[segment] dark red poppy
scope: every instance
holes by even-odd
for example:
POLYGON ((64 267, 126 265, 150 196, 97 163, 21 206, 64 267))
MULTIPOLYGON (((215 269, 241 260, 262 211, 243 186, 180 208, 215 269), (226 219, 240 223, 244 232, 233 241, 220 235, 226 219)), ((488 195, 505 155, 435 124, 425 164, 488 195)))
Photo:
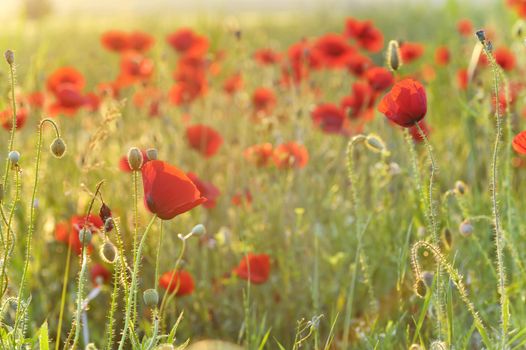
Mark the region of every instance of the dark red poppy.
POLYGON ((63 114, 69 116, 73 116, 79 109, 85 105, 88 101, 81 91, 77 90, 74 84, 68 83, 63 83, 56 88, 56 92, 54 93, 56 100, 49 107, 49 113, 53 116, 60 114, 63 114))
POLYGON ((111 280, 111 273, 105 266, 96 263, 92 267, 90 271, 90 275, 92 283, 96 286, 107 283, 111 280))
POLYGON ((151 160, 144 164, 141 169, 143 182, 144 194, 144 201, 146 208, 163 220, 170 220, 180 214, 184 213, 205 202, 206 200, 200 193, 195 185, 184 172, 173 166, 165 162, 157 160, 151 160))
POLYGON ((374 105, 376 97, 373 91, 367 82, 358 81, 353 83, 352 88, 352 94, 343 98, 341 102, 342 107, 346 113, 350 118, 355 119, 361 116, 363 112, 369 109, 374 105))
POLYGON ((182 28, 177 31, 167 36, 167 41, 171 47, 179 53, 192 56, 202 56, 207 52, 209 44, 207 38, 203 36, 196 34, 192 29, 186 28, 182 28))
POLYGON ((373 62, 369 57, 356 52, 352 55, 350 57, 347 62, 347 66, 350 72, 354 75, 358 77, 362 77, 365 72, 371 67, 373 66, 373 62))
POLYGON ((128 37, 129 49, 137 52, 142 53, 147 52, 153 45, 155 41, 153 37, 149 34, 141 31, 134 31, 129 34, 128 37))
POLYGON ((270 65, 275 64, 280 62, 282 58, 280 54, 276 52, 271 49, 258 49, 254 54, 254 58, 259 64, 264 65, 270 65))
MULTIPOLYGON (((12 120, 13 116, 12 109, 6 109, 0 113, 0 122, 3 128, 10 131, 13 125, 12 120)), ((27 120, 28 114, 28 110, 25 108, 18 108, 17 111, 16 116, 15 129, 17 130, 22 128, 25 124, 27 120)))
POLYGON ((214 129, 205 125, 201 124, 195 124, 197 125, 189 126, 186 130, 186 135, 187 141, 190 147, 197 151, 207 158, 214 156, 218 151, 223 142, 221 134, 214 129))
MULTIPOLYGON (((79 254, 82 252, 82 244, 79 238, 79 232, 84 226, 90 229, 92 233, 96 233, 103 225, 102 221, 97 215, 90 214, 86 221, 86 216, 77 215, 72 217, 69 222, 62 222, 57 224, 55 230, 55 239, 60 242, 70 245, 73 251, 79 254)), ((88 252, 92 250, 92 246, 88 245, 88 252)))
POLYGON ((411 78, 398 81, 393 87, 383 98, 378 106, 378 110, 386 116, 391 121, 403 127, 410 127, 424 118, 427 111, 427 101, 425 89, 422 84, 411 78))
POLYGON ((441 46, 436 49, 435 54, 435 61, 437 65, 441 65, 442 66, 447 65, 450 61, 451 55, 449 49, 445 46, 441 46))
POLYGON ((203 197, 206 198, 206 202, 203 203, 203 207, 208 208, 206 209, 211 209, 215 207, 217 203, 217 199, 221 193, 220 191, 213 183, 204 181, 198 177, 195 173, 189 172, 188 171, 187 175, 189 179, 193 182, 203 197))
POLYGON ((424 52, 424 47, 422 44, 418 43, 407 42, 403 42, 400 46, 400 52, 402 59, 403 64, 408 64, 414 61, 422 56, 424 52))
POLYGON ((274 149, 273 159, 276 166, 281 169, 302 168, 306 166, 309 159, 309 155, 307 150, 304 146, 292 141, 281 144, 274 149))
POLYGON ((511 50, 506 47, 500 47, 495 50, 494 54, 496 62, 506 71, 510 71, 514 69, 516 64, 516 60, 515 56, 511 51, 511 50))
POLYGON ((233 271, 235 275, 242 279, 248 280, 254 284, 261 284, 265 283, 268 279, 270 275, 271 266, 270 265, 270 257, 266 254, 256 254, 248 253, 246 257, 242 259, 237 267, 233 271))
POLYGON ((195 288, 193 279, 190 273, 184 270, 180 270, 178 271, 169 271, 162 274, 159 279, 159 286, 164 289, 171 293, 175 292, 176 296, 183 296, 192 294, 195 288))
POLYGON ((360 21, 353 18, 348 18, 345 24, 345 36, 355 39, 359 46, 371 52, 378 52, 382 49, 384 42, 384 38, 382 33, 373 25, 372 21, 368 20, 360 21))
POLYGON ((369 84, 375 91, 379 92, 385 90, 391 86, 394 82, 394 78, 391 72, 385 68, 381 67, 372 67, 366 71, 365 76, 369 84))
POLYGON ((462 19, 457 22, 457 29, 460 34, 465 37, 472 37, 474 34, 473 24, 472 24, 471 20, 467 19, 462 19))
POLYGON ((239 91, 243 88, 243 79, 241 74, 239 73, 238 73, 231 76, 226 80, 225 81, 223 85, 223 89, 228 95, 232 95, 239 91))
POLYGON ((276 97, 273 91, 267 88, 261 87, 255 90, 252 96, 252 102, 254 109, 256 113, 270 114, 273 110, 276 104, 276 97))
POLYGON ((104 48, 110 51, 120 53, 124 52, 130 48, 128 35, 126 32, 115 30, 109 30, 111 31, 104 32, 101 36, 101 42, 104 48))
POLYGON ((329 103, 319 105, 312 111, 311 116, 314 123, 319 128, 326 133, 333 134, 338 133, 342 133, 347 121, 344 110, 337 106, 333 104, 327 104, 329 103))
POLYGON ((268 143, 261 143, 263 144, 258 144, 248 147, 243 153, 244 157, 249 161, 254 164, 258 167, 265 167, 271 164, 273 153, 273 148, 272 144, 268 143))
POLYGON ((521 131, 520 133, 515 136, 512 142, 512 146, 513 148, 517 153, 526 155, 526 131, 521 131))
POLYGON ((312 50, 312 55, 316 56, 323 66, 330 68, 342 68, 346 66, 350 58, 356 51, 351 45, 349 45, 343 36, 338 34, 329 33, 319 38, 313 43, 312 50))

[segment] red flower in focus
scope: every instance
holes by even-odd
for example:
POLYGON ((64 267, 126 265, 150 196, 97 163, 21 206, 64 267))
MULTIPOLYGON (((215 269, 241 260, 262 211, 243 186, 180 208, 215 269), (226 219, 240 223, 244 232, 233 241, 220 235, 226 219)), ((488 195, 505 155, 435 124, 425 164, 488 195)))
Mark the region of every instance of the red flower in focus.
POLYGON ((129 49, 137 52, 142 53, 147 52, 151 48, 155 41, 153 37, 147 33, 139 31, 134 31, 128 35, 129 49))
POLYGON ((265 167, 269 165, 272 159, 273 155, 273 148, 272 144, 268 143, 264 143, 262 144, 257 144, 247 148, 243 153, 244 157, 249 161, 256 165, 258 167, 265 167))
POLYGON ((422 56, 424 52, 424 47, 422 44, 418 43, 405 42, 400 45, 400 52, 402 59, 403 64, 408 64, 422 56))
POLYGON ((252 96, 252 102, 254 109, 256 113, 270 114, 273 110, 276 104, 276 96, 272 90, 266 88, 260 87, 255 90, 252 96))
POLYGON ((494 53, 496 62, 506 71, 510 71, 514 69, 516 64, 516 60, 514 54, 506 47, 498 47, 500 48, 496 49, 494 53))
MULTIPOLYGON (((412 137, 415 142, 419 143, 423 141, 423 138, 419 130, 416 126, 417 125, 412 125, 414 126, 409 127, 409 131, 412 137)), ((418 124, 426 137, 428 138, 429 136, 430 130, 425 120, 421 120, 418 124)))
MULTIPOLYGON (((0 122, 3 128, 9 131, 12 129, 12 120, 13 114, 11 109, 6 109, 0 113, 0 122)), ((28 115, 28 110, 25 108, 17 108, 15 127, 16 130, 21 129, 25 125, 28 115)))
POLYGON ((352 38, 356 40, 359 46, 371 52, 378 52, 382 49, 384 42, 384 38, 380 30, 377 29, 370 20, 360 21, 353 18, 348 18, 345 24, 345 35, 352 38))
POLYGON ((211 209, 215 207, 217 203, 217 199, 221 193, 219 189, 211 182, 206 182, 200 179, 195 173, 189 172, 187 175, 189 179, 193 182, 201 194, 207 200, 203 203, 203 207, 208 208, 206 209, 211 209))
POLYGON ((214 156, 218 151, 223 142, 221 135, 214 129, 210 127, 206 126, 202 124, 197 124, 192 126, 191 126, 186 129, 186 135, 187 141, 190 147, 201 153, 204 157, 208 158, 214 156))
POLYGON ((254 58, 259 64, 264 65, 270 65, 278 63, 281 61, 281 55, 270 49, 260 49, 254 53, 254 58))
POLYGON ((424 118, 427 111, 427 101, 425 89, 418 81, 411 79, 404 79, 404 80, 397 82, 393 87, 383 98, 378 106, 378 110, 386 116, 391 121, 403 127, 410 127, 424 118))
POLYGON ((240 73, 238 73, 233 75, 226 80, 225 81, 223 85, 223 89, 227 94, 232 95, 234 94, 243 88, 243 81, 242 77, 240 73))
POLYGON ((116 30, 109 30, 111 31, 104 32, 101 36, 101 42, 104 48, 110 51, 120 53, 124 52, 130 48, 128 35, 125 32, 116 30))
POLYGON ((385 68, 381 67, 374 67, 367 70, 365 74, 365 78, 366 78, 369 84, 375 91, 379 92, 385 90, 391 86, 394 82, 394 78, 391 72, 385 68))
POLYGON ((319 38, 314 43, 312 49, 312 55, 315 55, 324 66, 330 68, 341 68, 345 67, 351 56, 355 53, 355 49, 347 43, 344 37, 338 34, 329 33, 319 38))
POLYGON ((165 162, 157 160, 153 160, 144 164, 141 169, 143 182, 145 206, 153 213, 163 220, 171 220, 176 216, 186 212, 207 201, 200 193, 194 184, 183 171, 165 162))
POLYGON ((182 28, 177 31, 167 36, 167 41, 171 47, 179 53, 191 56, 201 56, 207 52, 209 44, 207 38, 203 36, 196 34, 192 29, 186 28, 182 28))
POLYGON ((372 61, 368 56, 365 56, 359 53, 353 53, 355 54, 351 55, 347 62, 347 66, 350 72, 356 76, 361 77, 367 70, 368 69, 373 66, 373 62, 372 61))
POLYGON ((276 166, 281 169, 302 168, 306 166, 309 159, 309 155, 307 150, 304 146, 292 141, 282 144, 275 148, 273 156, 273 159, 276 166))
POLYGON ((189 295, 193 293, 195 287, 193 278, 189 272, 182 270, 177 271, 172 271, 166 272, 161 275, 159 279, 159 286, 164 289, 171 293, 175 292, 176 296, 182 296, 189 295))
POLYGON ((100 264, 94 264, 92 268, 91 269, 90 274, 92 283, 96 286, 109 282, 111 278, 111 273, 107 268, 100 264))
POLYGON ((342 132, 347 120, 345 114, 343 110, 337 106, 332 104, 321 104, 314 109, 311 114, 314 124, 326 133, 333 134, 342 132))
POLYGON ((526 155, 526 131, 521 131, 520 133, 515 136, 512 142, 512 146, 515 151, 520 154, 526 155))
MULTIPOLYGON (((127 155, 125 155, 121 157, 119 161, 119 169, 124 172, 132 172, 132 170, 130 167, 128 160, 127 155)), ((149 161, 145 150, 141 150, 141 151, 143 158, 143 167, 145 163, 149 161)))
POLYGON ((468 19, 462 19, 457 22, 457 29, 460 34, 465 37, 469 37, 473 36, 474 32, 473 26, 472 22, 468 19))
POLYGON ((363 112, 373 106, 375 102, 375 95, 368 83, 358 81, 352 84, 352 94, 343 98, 341 102, 341 105, 347 113, 348 116, 354 119, 360 117, 363 112))
POLYGON ((265 283, 268 279, 270 274, 270 257, 266 254, 253 254, 249 253, 245 258, 241 260, 239 264, 233 271, 235 275, 242 279, 248 280, 254 284, 261 284, 265 283))
MULTIPOLYGON (((98 231, 103 225, 103 223, 99 216, 90 214, 86 221, 86 216, 73 216, 69 222, 62 222, 57 224, 55 230, 55 239, 60 242, 70 245, 72 250, 79 254, 82 252, 82 244, 79 238, 79 231, 84 227, 89 228, 94 233, 98 231)), ((88 251, 92 251, 92 247, 90 244, 88 251)))
POLYGON ((462 68, 457 71, 457 83, 460 89, 462 90, 466 90, 468 85, 468 72, 466 68, 462 68))
POLYGON ((442 66, 447 65, 450 61, 451 56, 450 53, 449 49, 445 46, 441 46, 436 49, 435 54, 435 61, 437 65, 441 65, 442 66))

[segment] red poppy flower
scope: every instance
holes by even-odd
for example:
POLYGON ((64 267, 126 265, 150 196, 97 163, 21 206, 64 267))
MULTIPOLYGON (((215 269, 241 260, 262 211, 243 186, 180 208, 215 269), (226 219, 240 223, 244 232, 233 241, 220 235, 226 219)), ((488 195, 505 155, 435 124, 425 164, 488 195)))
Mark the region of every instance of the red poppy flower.
POLYGON ((512 142, 512 146, 513 148, 517 153, 526 155, 526 131, 521 132, 515 136, 512 142))
POLYGON ((142 174, 144 193, 144 202, 146 207, 160 218, 164 220, 171 220, 176 216, 190 210, 206 201, 201 195, 193 182, 179 169, 165 162, 157 160, 152 160, 145 163, 141 168, 142 174))
POLYGON ((204 58, 191 56, 181 58, 178 62, 177 67, 174 73, 174 79, 176 83, 169 92, 169 96, 172 103, 176 105, 187 104, 199 97, 205 95, 208 89, 207 74, 208 66, 204 58))
POLYGON ((345 67, 351 56, 355 53, 355 49, 347 43, 347 42, 342 35, 329 33, 317 39, 314 43, 312 49, 312 55, 315 55, 325 67, 332 68, 340 68, 345 67))
POLYGON ((134 84, 134 83, 147 81, 153 73, 154 67, 153 60, 146 58, 140 54, 132 52, 130 52, 122 56, 120 64, 120 73, 116 81, 119 87, 125 87, 134 84))
POLYGON ((260 87, 255 90, 252 96, 252 102, 254 109, 256 113, 270 114, 273 110, 276 104, 276 96, 272 90, 266 88, 260 87))
POLYGON ((203 197, 206 198, 206 202, 203 203, 203 207, 210 209, 214 208, 216 206, 217 200, 221 193, 219 189, 212 183, 201 180, 195 173, 189 172, 188 171, 187 175, 189 179, 193 182, 203 197))
POLYGON ((519 17, 526 18, 526 1, 522 0, 507 0, 507 5, 515 11, 519 17))
POLYGON ((257 144, 247 148, 243 153, 244 157, 249 161, 256 165, 258 167, 265 167, 269 165, 272 159, 273 155, 273 148, 272 144, 268 143, 264 143, 262 144, 257 144))
POLYGON ((130 47, 127 33, 121 31, 115 30, 111 30, 106 32, 101 35, 101 42, 104 48, 110 51, 121 53, 129 49, 130 47))
POLYGON ((472 22, 468 19, 462 19, 457 22, 457 29, 459 33, 463 36, 468 37, 470 37, 474 35, 474 31, 472 22))
POLYGON ((292 141, 282 144, 275 148, 273 158, 275 164, 279 169, 302 168, 307 165, 309 159, 309 155, 307 150, 304 146, 292 141))
POLYGON ((371 52, 378 52, 382 49, 384 42, 384 38, 380 30, 377 29, 370 20, 360 21, 353 18, 348 18, 345 24, 345 35, 349 37, 354 38, 357 42, 359 46, 371 52))
POLYGON ((418 43, 405 42, 400 45, 400 52, 402 59, 403 64, 408 64, 422 56, 424 52, 424 47, 422 44, 418 43))
POLYGON ((187 28, 183 28, 167 36, 167 41, 178 53, 193 56, 201 56, 207 52, 209 44, 206 37, 196 34, 192 29, 187 28))
POLYGON ((354 119, 360 117, 364 111, 370 108, 374 105, 376 97, 371 87, 365 82, 358 81, 352 84, 352 94, 343 98, 341 102, 342 108, 346 111, 348 116, 354 119))
POLYGON ((177 271, 172 271, 166 272, 161 275, 159 279, 159 286, 164 289, 171 293, 175 292, 176 296, 182 296, 189 295, 193 293, 195 287, 193 278, 189 272, 182 270, 177 271))
POLYGON ((235 275, 242 279, 248 280, 254 284, 263 284, 268 280, 270 273, 271 266, 270 265, 270 257, 266 254, 254 254, 248 253, 245 258, 241 260, 239 264, 233 271, 235 275))
MULTIPOLYGON (((88 217, 79 215, 71 218, 69 222, 63 222, 56 225, 55 232, 55 239, 60 242, 70 245, 73 251, 79 254, 82 252, 82 244, 79 238, 79 231, 84 227, 89 228, 95 234, 103 225, 102 221, 97 215, 90 214, 88 217)), ((88 245, 88 252, 92 250, 92 246, 88 245)))
POLYGON ((450 53, 449 49, 445 46, 441 46, 436 49, 435 54, 435 61, 437 65, 441 65, 442 66, 447 65, 450 61, 450 53))
POLYGON ((365 78, 366 78, 369 84, 374 90, 379 92, 385 90, 391 86, 394 82, 394 78, 391 72, 385 68, 381 67, 374 67, 367 70, 365 74, 365 78))
POLYGON ((48 78, 46 84, 48 90, 54 94, 56 94, 61 86, 66 83, 70 84, 69 86, 76 91, 80 91, 84 88, 85 84, 85 80, 82 74, 74 68, 70 67, 62 67, 53 72, 48 78))
POLYGON ((270 65, 278 63, 281 61, 281 55, 270 49, 260 49, 254 53, 254 58, 259 64, 264 65, 270 65))
POLYGON ((337 133, 341 133, 346 123, 346 118, 344 110, 335 105, 331 104, 321 104, 314 109, 311 114, 314 124, 326 133, 332 134, 337 133))
POLYGON ((80 108, 85 105, 88 101, 81 91, 77 90, 74 84, 68 83, 63 83, 56 88, 55 97, 56 98, 55 102, 51 104, 49 108, 49 112, 52 116, 62 114, 69 116, 73 116, 78 110, 80 108))
POLYGON ((319 67, 321 63, 320 63, 318 58, 310 53, 311 49, 309 44, 306 40, 302 40, 291 45, 288 49, 287 54, 290 65, 284 66, 282 72, 283 74, 291 77, 293 82, 297 84, 307 77, 310 69, 315 69, 319 67))
POLYGON ((244 204, 247 206, 251 206, 252 202, 252 195, 250 191, 251 190, 246 189, 242 192, 239 192, 233 195, 231 199, 231 203, 236 206, 241 206, 244 204))
POLYGON ((44 93, 43 93, 39 91, 37 91, 30 93, 27 97, 27 102, 31 107, 38 108, 43 108, 45 102, 45 98, 44 93))
POLYGON ((151 48, 155 41, 153 37, 147 33, 139 31, 134 31, 128 35, 129 49, 137 52, 142 53, 147 52, 151 48))
POLYGON ((225 81, 223 85, 223 89, 227 94, 232 95, 239 91, 243 88, 243 79, 240 73, 238 73, 233 75, 226 80, 225 81))
POLYGON ((92 283, 96 286, 107 283, 111 280, 111 273, 107 268, 100 264, 94 264, 90 271, 90 274, 92 283))
POLYGON ((510 71, 514 69, 516 64, 516 60, 514 54, 506 47, 498 47, 500 48, 496 49, 494 53, 496 62, 506 71, 510 71))
POLYGON ((353 74, 358 77, 362 77, 362 76, 367 70, 368 69, 373 66, 373 63, 371 59, 367 56, 365 56, 359 53, 353 53, 355 54, 351 55, 347 62, 347 66, 350 72, 353 74))
POLYGON ((378 110, 386 116, 391 121, 403 127, 410 127, 424 118, 427 111, 427 101, 425 89, 420 82, 409 78, 397 82, 393 87, 383 98, 378 106, 378 110))
MULTIPOLYGON (((9 131, 12 129, 12 122, 13 114, 11 109, 6 109, 0 113, 0 122, 3 128, 9 131)), ((17 108, 15 127, 16 130, 21 129, 25 125, 28 115, 28 110, 25 108, 17 108)))
POLYGON ((218 151, 223 142, 221 135, 214 129, 210 127, 206 126, 202 124, 199 124, 188 127, 186 130, 186 135, 187 141, 190 147, 201 153, 204 157, 208 158, 214 156, 218 151))
POLYGON ((457 83, 460 89, 462 90, 466 90, 468 85, 468 72, 466 68, 462 68, 457 71, 457 83))

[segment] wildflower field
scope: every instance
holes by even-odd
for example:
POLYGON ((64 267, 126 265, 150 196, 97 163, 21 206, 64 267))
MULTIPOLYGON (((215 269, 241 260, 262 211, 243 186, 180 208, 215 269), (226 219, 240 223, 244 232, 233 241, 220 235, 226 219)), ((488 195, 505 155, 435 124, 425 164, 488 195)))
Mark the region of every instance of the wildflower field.
POLYGON ((301 13, 172 13, 65 17, 33 14, 4 21, 0 42, 4 54, 0 67, 0 349, 288 350, 387 349, 526 349, 526 184, 526 2, 519 0, 496 1, 481 4, 450 0, 442 4, 370 5, 334 11, 320 3, 320 10, 301 13))

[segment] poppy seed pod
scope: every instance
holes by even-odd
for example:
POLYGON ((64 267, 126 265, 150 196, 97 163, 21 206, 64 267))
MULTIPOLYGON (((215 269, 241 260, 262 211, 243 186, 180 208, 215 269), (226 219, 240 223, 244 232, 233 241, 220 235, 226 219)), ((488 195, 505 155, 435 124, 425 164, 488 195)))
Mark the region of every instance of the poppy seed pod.
POLYGON ((90 229, 86 227, 85 227, 80 230, 79 231, 79 241, 85 246, 89 245, 91 241, 92 237, 92 234, 90 229))
POLYGON ((55 138, 55 139, 50 146, 51 153, 57 158, 60 158, 65 154, 66 150, 66 145, 63 140, 62 138, 55 138))
POLYGON ((117 251, 115 246, 110 242, 105 242, 102 246, 100 250, 100 255, 103 260, 108 263, 114 263, 117 256, 117 251))
POLYGON ((462 235, 466 237, 468 237, 472 235, 474 229, 472 223, 467 219, 466 218, 459 226, 459 230, 462 235))
POLYGON ((158 158, 158 153, 157 149, 153 148, 149 148, 146 152, 146 157, 147 155, 148 160, 157 160, 158 158))
POLYGON ((138 171, 141 169, 143 162, 143 157, 142 153, 138 148, 134 147, 133 147, 129 149, 127 157, 128 163, 132 171, 138 171))
POLYGON ((462 181, 458 180, 460 181, 456 181, 455 186, 455 191, 457 194, 464 195, 467 189, 467 188, 466 184, 462 181))
POLYGON ((206 234, 206 229, 204 225, 200 224, 198 224, 192 228, 192 234, 200 236, 206 234))
POLYGON ((386 58, 388 68, 393 71, 397 71, 402 65, 402 61, 400 51, 399 43, 395 40, 391 40, 388 45, 388 48, 386 58))
POLYGON ((423 298, 425 297, 427 292, 427 288, 426 284, 423 279, 419 279, 415 282, 414 289, 415 293, 418 297, 423 298))
POLYGON ((145 305, 151 308, 158 306, 159 298, 158 292, 154 289, 148 289, 143 292, 143 298, 145 305))
POLYGON ((365 143, 368 148, 372 151, 376 153, 382 153, 386 151, 386 148, 385 144, 381 138, 377 135, 373 134, 369 134, 366 138, 366 142, 365 143))
POLYGON ((4 55, 6 60, 9 65, 13 65, 14 63, 14 52, 11 50, 6 50, 4 55))
POLYGON ((20 157, 20 153, 17 151, 11 151, 12 152, 9 152, 8 157, 9 161, 13 164, 11 165, 17 165, 19 161, 20 157))

